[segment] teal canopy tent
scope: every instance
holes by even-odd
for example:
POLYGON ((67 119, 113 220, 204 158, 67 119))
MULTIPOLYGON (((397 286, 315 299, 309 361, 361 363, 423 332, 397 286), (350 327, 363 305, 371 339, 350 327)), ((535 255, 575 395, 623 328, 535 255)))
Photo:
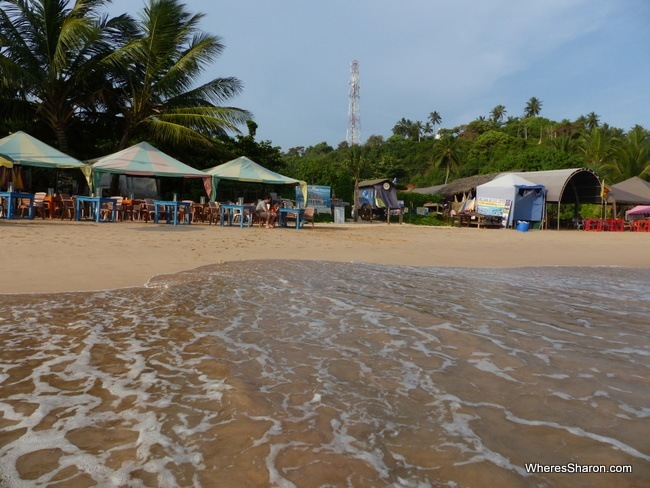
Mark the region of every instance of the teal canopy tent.
POLYGON ((49 168, 62 169, 72 169, 76 168, 81 170, 90 184, 90 167, 86 164, 52 147, 30 135, 21 131, 19 131, 0 139, 0 155, 17 165, 49 168))
POLYGON ((94 161, 92 165, 92 172, 93 188, 98 187, 102 174, 108 173, 132 176, 159 177, 200 178, 209 179, 209 175, 185 164, 168 155, 146 142, 142 142, 128 148, 106 156, 94 161))
POLYGON ((212 177, 209 191, 212 202, 216 199, 217 188, 219 181, 223 179, 244 182, 250 182, 274 185, 300 185, 305 203, 307 200, 307 187, 306 182, 287 177, 269 170, 249 159, 243 156, 204 171, 212 177))

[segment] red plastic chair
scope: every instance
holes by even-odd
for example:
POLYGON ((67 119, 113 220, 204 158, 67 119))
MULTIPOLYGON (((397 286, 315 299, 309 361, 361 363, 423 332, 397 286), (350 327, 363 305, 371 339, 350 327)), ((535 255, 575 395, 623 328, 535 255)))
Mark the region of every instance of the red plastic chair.
POLYGON ((633 220, 630 225, 630 230, 634 232, 650 232, 650 220, 633 220))
POLYGON ((584 230, 587 231, 602 231, 603 229, 603 224, 602 220, 598 219, 586 219, 584 222, 584 230))
POLYGON ((624 221, 621 219, 608 219, 606 222, 606 230, 614 232, 623 232, 624 228, 624 221))

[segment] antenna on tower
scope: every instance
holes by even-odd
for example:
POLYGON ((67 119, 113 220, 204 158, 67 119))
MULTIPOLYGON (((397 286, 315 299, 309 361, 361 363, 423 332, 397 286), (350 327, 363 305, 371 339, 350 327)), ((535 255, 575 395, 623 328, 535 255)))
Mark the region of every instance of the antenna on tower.
POLYGON ((360 145, 360 124, 359 111, 360 89, 359 80, 358 61, 354 59, 351 63, 350 88, 349 93, 349 110, 348 112, 349 120, 346 139, 348 146, 360 145))

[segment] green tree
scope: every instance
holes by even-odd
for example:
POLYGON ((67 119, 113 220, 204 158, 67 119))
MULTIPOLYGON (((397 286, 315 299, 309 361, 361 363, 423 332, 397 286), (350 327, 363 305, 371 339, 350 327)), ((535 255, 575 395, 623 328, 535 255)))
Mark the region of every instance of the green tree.
POLYGON ((585 128, 590 131, 598 127, 600 122, 599 117, 596 113, 592 111, 588 114, 577 119, 584 124, 585 128))
POLYGON ((550 140, 550 146, 557 150, 557 151, 569 154, 573 154, 576 152, 576 148, 579 147, 578 141, 577 141, 568 135, 561 135, 550 140))
POLYGON ((605 129, 596 127, 589 131, 582 132, 578 140, 578 151, 583 157, 589 166, 595 169, 600 169, 605 165, 611 162, 615 147, 616 140, 611 134, 611 132, 605 129))
POLYGON ((417 120, 414 124, 414 130, 417 135, 417 137, 416 138, 418 142, 422 140, 422 136, 424 133, 424 126, 422 122, 417 120))
POLYGON ((435 132, 436 125, 442 124, 441 123, 442 119, 440 114, 436 111, 434 111, 429 114, 428 120, 433 126, 433 130, 434 136, 436 131, 435 132))
POLYGON ((434 131, 434 129, 432 125, 428 120, 424 125, 422 131, 424 135, 432 134, 434 131))
POLYGON ((526 117, 535 117, 541 112, 542 102, 535 97, 531 97, 527 103, 525 108, 524 115, 526 117))
POLYGON ((434 147, 433 154, 433 163, 436 168, 445 168, 445 180, 444 184, 447 184, 449 177, 451 171, 457 169, 460 163, 460 146, 457 137, 442 137, 434 147))
POLYGON ((392 129, 393 134, 402 136, 407 139, 418 140, 421 132, 422 124, 421 122, 415 122, 409 119, 402 118, 392 129))
POLYGON ((614 152, 612 161, 601 166, 602 171, 606 171, 613 181, 621 181, 636 176, 647 179, 650 175, 650 133, 642 127, 637 125, 621 139, 614 152))
POLYGON ((71 2, 64 0, 2 0, 0 12, 0 85, 4 97, 0 102, 0 106, 5 117, 9 114, 24 121, 36 118, 43 120, 53 131, 60 148, 64 151, 69 149, 68 132, 71 124, 97 102, 105 85, 105 79, 100 63, 106 54, 130 32, 131 22, 127 15, 108 19, 98 12, 109 0, 78 0, 71 2))
POLYGON ((506 108, 502 105, 498 105, 493 108, 491 112, 490 111, 491 120, 496 127, 500 126, 507 112, 506 108))
POLYGON ((129 44, 118 50, 107 59, 114 71, 120 95, 115 98, 115 109, 123 121, 120 147, 126 147, 132 138, 146 135, 156 140, 172 143, 185 142, 209 143, 211 137, 222 135, 230 131, 239 133, 238 126, 253 118, 247 110, 220 105, 241 92, 243 84, 235 77, 216 78, 195 88, 191 88, 207 64, 214 60, 225 48, 219 36, 206 34, 197 28, 204 14, 191 14, 179 0, 150 0, 141 13, 137 34, 129 44))

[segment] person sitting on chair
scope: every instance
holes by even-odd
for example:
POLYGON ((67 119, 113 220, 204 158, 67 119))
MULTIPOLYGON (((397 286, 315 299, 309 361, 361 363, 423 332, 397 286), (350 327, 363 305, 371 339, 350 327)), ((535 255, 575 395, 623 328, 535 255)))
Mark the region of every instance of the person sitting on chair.
POLYGON ((256 213, 260 219, 264 219, 267 228, 270 228, 274 226, 277 217, 277 213, 274 213, 271 208, 271 200, 270 196, 266 196, 263 200, 258 203, 256 207, 256 213))

